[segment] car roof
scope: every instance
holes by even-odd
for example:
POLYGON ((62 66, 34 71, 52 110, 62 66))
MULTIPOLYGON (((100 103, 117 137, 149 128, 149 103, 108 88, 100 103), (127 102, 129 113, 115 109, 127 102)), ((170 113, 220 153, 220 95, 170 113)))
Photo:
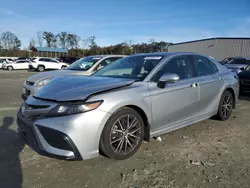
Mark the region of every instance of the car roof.
MULTIPOLYGON (((106 54, 108 55, 105 54, 103 55, 97 55, 85 56, 88 57, 97 57, 101 58, 106 57, 122 57, 127 55, 122 55, 110 54, 106 54)), ((84 56, 83 58, 85 58, 84 56)))
POLYGON ((145 53, 133 54, 129 56, 165 56, 166 58, 166 56, 179 55, 177 54, 182 55, 199 55, 206 56, 198 53, 192 52, 152 52, 150 53, 145 53))

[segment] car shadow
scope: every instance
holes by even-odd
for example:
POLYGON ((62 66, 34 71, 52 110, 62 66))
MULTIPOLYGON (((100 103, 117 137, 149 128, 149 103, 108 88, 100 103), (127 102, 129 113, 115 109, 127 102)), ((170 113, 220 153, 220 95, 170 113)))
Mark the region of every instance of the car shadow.
POLYGON ((10 128, 14 121, 14 117, 4 117, 2 124, 0 127, 0 187, 5 188, 21 188, 22 186, 22 174, 21 165, 20 161, 19 154, 23 149, 25 144, 24 143, 22 139, 20 138, 18 133, 10 128))

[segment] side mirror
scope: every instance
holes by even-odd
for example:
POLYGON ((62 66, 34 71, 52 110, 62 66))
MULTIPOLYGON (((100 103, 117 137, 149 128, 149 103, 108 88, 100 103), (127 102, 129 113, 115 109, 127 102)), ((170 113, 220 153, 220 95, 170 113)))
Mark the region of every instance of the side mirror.
POLYGON ((158 84, 156 85, 160 88, 165 88, 166 83, 167 84, 170 84, 178 82, 180 79, 180 78, 177 74, 167 73, 165 74, 163 74, 159 80, 158 84))
POLYGON ((236 71, 236 75, 237 74, 245 70, 245 67, 242 67, 236 71))

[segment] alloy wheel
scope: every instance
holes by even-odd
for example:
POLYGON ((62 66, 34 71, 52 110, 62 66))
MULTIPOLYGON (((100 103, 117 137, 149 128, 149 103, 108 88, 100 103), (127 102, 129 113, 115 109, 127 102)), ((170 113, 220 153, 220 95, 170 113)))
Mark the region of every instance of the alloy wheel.
POLYGON ((141 131, 141 125, 139 121, 135 116, 131 115, 125 115, 121 117, 120 117, 113 125, 110 132, 110 145, 113 151, 114 152, 119 155, 126 155, 130 153, 136 148, 140 141, 142 136, 141 131))
POLYGON ((232 110, 233 99, 231 93, 228 93, 228 94, 224 96, 224 98, 222 102, 221 111, 223 116, 226 117, 230 115, 232 110))

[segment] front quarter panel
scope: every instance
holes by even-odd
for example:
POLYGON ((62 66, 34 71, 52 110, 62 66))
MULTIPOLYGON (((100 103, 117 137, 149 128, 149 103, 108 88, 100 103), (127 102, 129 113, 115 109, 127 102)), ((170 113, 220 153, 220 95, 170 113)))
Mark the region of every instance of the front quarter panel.
POLYGON ((104 100, 104 101, 100 106, 98 109, 109 113, 112 114, 119 109, 125 106, 136 106, 142 109, 146 115, 148 119, 148 122, 151 126, 152 120, 151 109, 151 105, 149 93, 148 89, 147 84, 146 82, 137 82, 129 86, 126 86, 122 88, 109 91, 102 94, 96 95, 90 98, 88 101, 104 100))

